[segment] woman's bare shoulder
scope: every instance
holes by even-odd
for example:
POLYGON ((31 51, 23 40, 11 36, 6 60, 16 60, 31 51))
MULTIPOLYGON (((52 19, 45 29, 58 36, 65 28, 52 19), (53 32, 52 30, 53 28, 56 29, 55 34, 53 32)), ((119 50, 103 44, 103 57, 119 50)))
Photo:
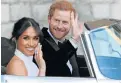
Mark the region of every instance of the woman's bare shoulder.
POLYGON ((16 56, 14 56, 10 61, 7 66, 7 68, 6 73, 12 75, 10 74, 15 75, 25 75, 23 76, 27 75, 27 71, 24 63, 21 59, 16 56))

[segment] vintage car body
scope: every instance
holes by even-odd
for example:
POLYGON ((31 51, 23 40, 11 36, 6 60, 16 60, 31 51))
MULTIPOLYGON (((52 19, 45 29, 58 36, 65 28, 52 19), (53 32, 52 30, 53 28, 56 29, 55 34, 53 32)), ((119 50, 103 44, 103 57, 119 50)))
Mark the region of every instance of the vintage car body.
POLYGON ((30 83, 121 83, 121 26, 120 22, 112 23, 112 22, 108 25, 101 25, 101 27, 96 26, 94 27, 89 25, 88 23, 85 25, 88 25, 88 31, 86 31, 80 36, 81 38, 83 48, 84 54, 85 52, 84 56, 78 56, 78 61, 80 73, 80 77, 31 77, 21 76, 3 75, 1 77, 1 82, 4 83, 21 83, 25 82, 30 83), (91 28, 92 27, 94 28, 91 28))

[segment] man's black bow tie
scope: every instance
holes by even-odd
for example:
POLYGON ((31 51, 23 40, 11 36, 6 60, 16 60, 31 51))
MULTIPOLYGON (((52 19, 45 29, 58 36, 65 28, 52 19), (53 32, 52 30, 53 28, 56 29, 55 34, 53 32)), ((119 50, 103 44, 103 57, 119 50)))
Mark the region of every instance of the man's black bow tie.
POLYGON ((58 41, 58 46, 61 47, 63 43, 58 41))
POLYGON ((65 43, 67 42, 67 39, 66 39, 62 42, 58 41, 58 46, 60 47, 65 43))

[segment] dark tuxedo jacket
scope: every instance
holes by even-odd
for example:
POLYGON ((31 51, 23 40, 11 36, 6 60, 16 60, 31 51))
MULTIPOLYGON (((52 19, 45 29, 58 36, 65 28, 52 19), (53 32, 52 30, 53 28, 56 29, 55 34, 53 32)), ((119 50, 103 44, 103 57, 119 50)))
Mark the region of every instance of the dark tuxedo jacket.
POLYGON ((43 57, 46 63, 46 76, 72 76, 70 70, 67 65, 67 61, 75 54, 77 49, 74 48, 71 43, 67 40, 60 46, 57 45, 53 39, 52 39, 47 30, 47 28, 43 28, 42 30, 44 37, 44 41, 43 39, 42 45, 43 57))

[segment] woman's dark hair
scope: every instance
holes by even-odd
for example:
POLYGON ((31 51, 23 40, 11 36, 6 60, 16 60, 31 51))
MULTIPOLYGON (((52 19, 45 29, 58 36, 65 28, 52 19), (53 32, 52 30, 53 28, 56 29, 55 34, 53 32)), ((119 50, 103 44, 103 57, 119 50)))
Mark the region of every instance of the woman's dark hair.
POLYGON ((24 17, 20 19, 14 24, 14 26, 11 39, 15 38, 17 41, 19 37, 28 27, 32 26, 34 28, 38 35, 41 43, 43 39, 43 35, 41 30, 40 29, 39 25, 34 19, 26 17, 24 17))

